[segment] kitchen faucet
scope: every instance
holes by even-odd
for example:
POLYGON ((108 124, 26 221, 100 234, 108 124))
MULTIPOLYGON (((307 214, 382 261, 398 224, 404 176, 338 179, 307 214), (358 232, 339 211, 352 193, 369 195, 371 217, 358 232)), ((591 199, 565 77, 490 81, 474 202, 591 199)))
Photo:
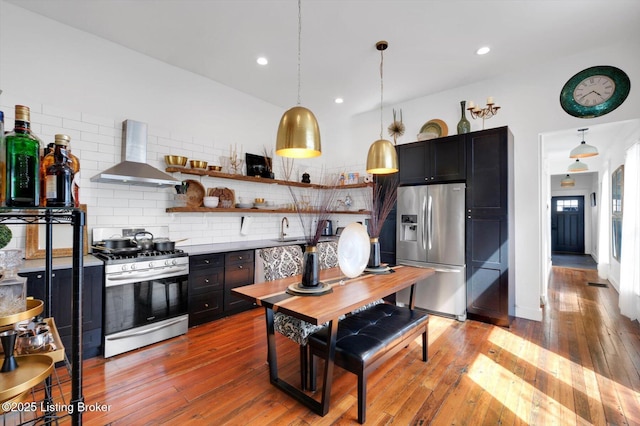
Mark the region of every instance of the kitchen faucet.
POLYGON ((284 231, 285 221, 287 229, 289 226, 289 222, 287 217, 286 216, 282 218, 281 222, 280 239, 283 240, 286 234, 284 231))

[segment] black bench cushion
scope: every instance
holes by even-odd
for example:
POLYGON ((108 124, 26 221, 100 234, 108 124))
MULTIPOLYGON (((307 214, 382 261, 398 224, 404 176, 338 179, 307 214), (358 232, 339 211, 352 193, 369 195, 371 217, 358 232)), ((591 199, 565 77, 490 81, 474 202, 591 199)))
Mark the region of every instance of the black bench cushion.
MULTIPOLYGON (((427 320, 429 315, 411 310, 405 307, 400 307, 388 304, 378 304, 368 309, 346 317, 338 323, 336 346, 336 362, 348 370, 361 367, 366 364, 368 359, 378 353, 388 345, 427 320)), ((308 344, 314 348, 321 349, 326 346, 328 329, 325 328, 309 336, 308 344)))

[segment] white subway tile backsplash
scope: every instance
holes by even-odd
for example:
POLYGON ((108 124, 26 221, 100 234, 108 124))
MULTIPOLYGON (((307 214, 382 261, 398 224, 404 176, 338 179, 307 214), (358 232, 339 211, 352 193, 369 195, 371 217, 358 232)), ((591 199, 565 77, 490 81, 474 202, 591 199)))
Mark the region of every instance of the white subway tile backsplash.
POLYGON ((81 113, 81 119, 83 122, 100 125, 98 126, 114 127, 115 123, 113 119, 105 117, 95 115, 88 113, 81 113))
POLYGON ((122 131, 122 127, 115 127, 99 125, 99 134, 107 136, 110 136, 115 137, 121 135, 122 131))
MULTIPOLYGON (((290 225, 285 231, 290 236, 304 236, 304 230, 295 211, 279 213, 167 213, 166 208, 174 206, 175 189, 171 188, 156 188, 91 182, 90 178, 120 161, 122 144, 122 122, 112 118, 66 110, 48 105, 36 105, 32 110, 32 128, 44 141, 53 140, 55 133, 70 134, 74 153, 81 161, 80 200, 88 206, 87 223, 90 231, 93 227, 167 225, 172 239, 188 238, 186 245, 274 239, 279 236, 281 220, 286 216, 290 225), (248 235, 240 235, 242 217, 253 219, 248 235)), ((206 161, 213 165, 223 165, 222 157, 228 158, 231 146, 236 147, 236 140, 223 135, 198 137, 173 131, 169 128, 150 126, 147 150, 147 163, 161 170, 165 170, 164 155, 173 154, 206 161)), ((244 202, 253 202, 254 198, 261 197, 277 206, 292 204, 289 188, 269 183, 257 183, 207 177, 199 177, 174 173, 176 180, 196 179, 206 188, 226 187, 234 191, 237 203, 242 196, 244 202)), ((292 179, 300 182, 303 171, 310 172, 312 182, 317 183, 325 176, 362 169, 362 163, 348 167, 321 168, 315 166, 313 161, 295 163, 292 179)), ((370 193, 368 188, 348 191, 354 200, 353 210, 366 207, 365 198, 370 193)), ((334 228, 356 221, 364 221, 365 215, 333 215, 334 228)), ((247 147, 238 139, 237 148, 242 160, 246 152, 263 155, 263 147, 259 143, 247 147)), ((25 227, 12 226, 16 248, 24 248, 25 227)), ((279 157, 274 157, 274 171, 278 179, 285 179, 279 157)), ((308 196, 312 201, 314 192, 295 188, 297 196, 308 196)), ((6 117, 13 114, 13 106, 3 108, 6 117)), ((343 199, 346 193, 339 192, 337 198, 343 199)))
MULTIPOLYGON (((42 105, 42 114, 45 115, 64 118, 78 121, 82 121, 82 114, 79 112, 56 106, 48 105, 42 105)), ((31 110, 34 111, 33 106, 31 106, 31 110)))
POLYGON ((86 123, 79 120, 76 120, 63 117, 63 124, 64 128, 69 129, 73 129, 88 132, 99 133, 99 125, 94 124, 90 123, 86 123))

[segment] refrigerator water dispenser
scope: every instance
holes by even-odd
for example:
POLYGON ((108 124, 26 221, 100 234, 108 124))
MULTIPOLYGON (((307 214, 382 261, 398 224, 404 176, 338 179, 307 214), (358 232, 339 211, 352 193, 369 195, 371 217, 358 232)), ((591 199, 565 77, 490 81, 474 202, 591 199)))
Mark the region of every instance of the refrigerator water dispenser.
POLYGON ((401 226, 399 240, 402 241, 417 241, 418 236, 417 229, 417 215, 401 215, 401 226))

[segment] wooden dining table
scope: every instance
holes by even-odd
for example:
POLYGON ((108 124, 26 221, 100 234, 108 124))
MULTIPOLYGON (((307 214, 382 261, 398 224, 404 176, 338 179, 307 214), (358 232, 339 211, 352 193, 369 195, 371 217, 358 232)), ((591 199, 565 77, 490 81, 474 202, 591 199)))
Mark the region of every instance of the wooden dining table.
POLYGON ((412 310, 416 283, 431 276, 435 271, 430 268, 420 268, 411 266, 397 265, 388 272, 383 274, 366 273, 355 278, 347 278, 338 267, 320 271, 320 281, 331 286, 331 292, 320 295, 293 295, 286 291, 290 286, 300 282, 301 275, 234 288, 232 294, 265 308, 269 370, 271 383, 321 416, 328 414, 335 356, 336 340, 339 318, 365 305, 395 293, 411 286, 410 306, 412 310), (321 325, 326 323, 329 331, 327 337, 327 356, 324 367, 322 392, 320 401, 307 394, 303 390, 288 383, 278 376, 274 319, 274 312, 280 312, 316 325, 321 325))

